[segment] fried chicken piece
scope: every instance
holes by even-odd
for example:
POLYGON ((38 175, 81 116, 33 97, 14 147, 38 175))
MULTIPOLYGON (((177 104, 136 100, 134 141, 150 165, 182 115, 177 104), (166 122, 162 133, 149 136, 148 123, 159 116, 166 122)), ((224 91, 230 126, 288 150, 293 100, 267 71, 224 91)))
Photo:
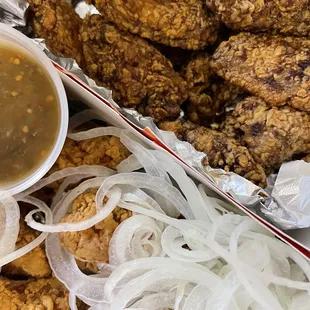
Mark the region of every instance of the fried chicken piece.
POLYGON ((61 170, 68 167, 74 167, 82 165, 102 165, 111 169, 115 169, 119 163, 128 157, 130 153, 125 146, 121 143, 119 138, 114 136, 102 136, 94 138, 80 141, 76 141, 69 139, 67 139, 63 148, 54 166, 53 170, 61 170))
POLYGON ((186 84, 178 74, 173 70, 172 65, 162 54, 151 45, 142 39, 132 34, 120 31, 112 24, 106 22, 105 18, 99 15, 91 15, 85 19, 80 33, 88 74, 99 84, 112 89, 114 100, 124 107, 133 107, 140 105, 139 110, 145 115, 153 117, 155 121, 166 119, 176 119, 180 113, 180 104, 187 98, 186 89, 186 84))
POLYGON ((206 91, 200 94, 193 94, 191 95, 189 103, 186 108, 186 118, 194 123, 209 127, 215 128, 219 128, 220 124, 223 120, 225 118, 225 114, 230 112, 236 104, 238 102, 243 99, 246 95, 245 91, 239 87, 230 83, 220 78, 215 78, 206 91))
MULTIPOLYGON (((115 169, 119 163, 125 159, 131 154, 123 144, 121 143, 119 138, 114 136, 102 136, 96 138, 79 141, 75 141, 68 138, 67 139, 59 156, 54 165, 51 169, 48 174, 50 174, 68 167, 76 167, 82 165, 101 165, 113 169, 115 169)), ((49 205, 50 205, 53 198, 59 187, 62 182, 62 180, 48 185, 32 195, 44 201, 49 205)))
POLYGON ((262 99, 255 97, 248 97, 237 105, 235 109, 225 122, 223 131, 230 136, 239 139, 249 150, 255 161, 263 166, 268 173, 277 168, 284 162, 291 159, 293 155, 297 154, 310 152, 310 115, 305 112, 298 111, 288 106, 278 107, 271 107, 262 99))
POLYGON ((230 37, 229 41, 222 43, 216 51, 211 62, 212 69, 223 78, 266 100, 270 104, 275 106, 288 104, 298 109, 306 111, 310 111, 310 62, 309 58, 310 48, 310 40, 294 37, 284 37, 260 34, 255 35, 248 33, 241 33, 237 35, 230 37))
POLYGON ((173 66, 173 67, 176 72, 180 72, 183 67, 188 63, 190 62, 193 56, 196 52, 194 51, 189 50, 185 50, 181 48, 176 47, 172 47, 161 44, 155 42, 151 42, 152 45, 163 55, 170 61, 173 66))
POLYGON ((76 60, 78 64, 83 65, 83 58, 81 45, 79 39, 78 40, 79 29, 81 25, 81 19, 71 6, 67 2, 66 0, 27 0, 30 5, 30 21, 37 37, 44 38, 48 47, 55 55, 65 57, 72 58, 76 60))
MULTIPOLYGON (((113 233, 119 224, 131 216, 131 212, 118 207, 106 218, 92 227, 86 230, 74 232, 64 232, 59 234, 62 245, 75 255, 76 259, 85 260, 89 262, 107 262, 109 257, 108 254, 109 243, 113 233)), ((71 223, 80 221, 91 217, 96 214, 95 198, 97 190, 93 189, 78 196, 72 204, 72 206, 67 215, 62 218, 61 222, 67 222, 71 223)))
POLYGON ((301 36, 306 36, 310 34, 310 5, 308 0, 296 0, 262 1, 240 0, 206 0, 207 7, 215 13, 223 23, 225 23, 230 29, 254 32, 270 31, 288 35, 289 34, 301 36))
POLYGON ((244 95, 244 92, 241 88, 230 83, 217 76, 210 67, 211 56, 205 53, 202 53, 195 56, 182 70, 182 75, 187 83, 189 90, 189 95, 188 104, 186 108, 186 118, 195 123, 202 125, 209 126, 220 121, 218 120, 219 116, 225 112, 225 108, 232 105, 244 95))
MULTIPOLYGON (((16 276, 41 278, 51 276, 51 271, 45 252, 44 247, 44 243, 29 252, 8 264, 3 266, 1 270, 1 274, 10 277, 16 277, 16 276)), ((16 244, 16 249, 22 248, 32 241, 36 239, 40 233, 40 232, 34 230, 27 225, 21 217, 20 224, 20 229, 16 244)))
POLYGON ((217 35, 219 24, 211 12, 205 10, 202 0, 119 0, 89 0, 87 1, 95 5, 97 9, 120 29, 133 33, 150 40, 170 46, 194 50, 201 50, 207 45, 215 42, 217 35))
POLYGON ((262 187, 266 187, 266 176, 262 167, 254 161, 246 147, 242 146, 239 142, 232 138, 230 138, 223 133, 187 122, 183 123, 180 120, 175 122, 162 122, 159 127, 163 130, 173 131, 179 139, 184 140, 192 144, 197 151, 203 152, 207 155, 203 163, 205 165, 209 165, 213 168, 220 168, 225 170, 234 172, 246 178, 256 184, 262 187))
POLYGON ((55 278, 42 279, 38 280, 16 281, 9 280, 4 278, 0 278, 0 309, 7 310, 70 310, 68 299, 68 292, 62 284, 55 278))

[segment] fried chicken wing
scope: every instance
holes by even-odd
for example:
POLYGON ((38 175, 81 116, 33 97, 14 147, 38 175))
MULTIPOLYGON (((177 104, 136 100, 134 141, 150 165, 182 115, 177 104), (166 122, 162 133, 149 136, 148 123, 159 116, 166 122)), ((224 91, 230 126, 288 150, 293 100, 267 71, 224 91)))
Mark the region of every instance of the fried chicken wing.
POLYGON ((264 99, 271 105, 281 105, 288 104, 295 108, 306 111, 310 111, 310 41, 304 38, 290 37, 284 37, 260 34, 255 35, 248 33, 241 33, 237 35, 230 37, 229 41, 222 43, 216 51, 211 62, 212 69, 223 78, 243 88, 249 92, 264 99))
POLYGON ((99 15, 91 15, 85 19, 80 33, 86 64, 86 69, 88 73, 97 83, 113 90, 113 97, 116 102, 122 106, 129 107, 134 107, 140 105, 140 109, 145 115, 153 117, 155 121, 165 119, 174 119, 178 117, 180 113, 180 105, 186 98, 186 84, 178 74, 173 70, 172 65, 162 54, 151 45, 142 39, 134 35, 119 30, 112 24, 106 22, 105 18, 99 15))
MULTIPOLYGON (((31 277, 40 278, 47 277, 51 275, 51 270, 48 263, 44 248, 44 243, 29 252, 17 259, 2 267, 1 272, 2 275, 10 277, 31 277)), ((18 237, 16 244, 16 249, 22 248, 29 243, 37 238, 40 232, 34 230, 25 224, 24 220, 22 218, 20 221, 20 229, 18 237)))
POLYGON ((302 36, 306 36, 310 34, 310 5, 308 0, 296 0, 262 1, 240 0, 206 0, 207 7, 215 13, 220 19, 224 23, 230 28, 237 30, 255 32, 270 31, 285 34, 289 34, 302 36))
POLYGON ((58 56, 73 58, 81 65, 83 64, 83 58, 81 45, 79 39, 78 40, 79 29, 81 25, 81 19, 74 10, 67 2, 66 0, 27 0, 30 5, 30 22, 33 26, 36 35, 41 38, 44 38, 48 46, 53 53, 58 56))
POLYGON ((0 278, 0 309, 7 310, 70 310, 68 299, 68 292, 62 284, 55 278, 42 279, 38 280, 16 281, 8 280, 4 278, 0 278))
POLYGON ((225 122, 223 131, 228 135, 240 140, 249 150, 255 161, 263 166, 269 174, 273 169, 279 167, 283 162, 291 159, 293 155, 297 154, 310 152, 310 116, 308 113, 299 111, 287 106, 279 107, 271 107, 262 99, 255 97, 248 97, 237 105, 235 109, 225 122))
MULTIPOLYGON (((117 207, 107 218, 86 230, 74 232, 65 232, 59 234, 62 245, 75 255, 75 257, 81 260, 86 260, 89 262, 107 262, 109 257, 108 254, 109 243, 113 233, 119 224, 131 216, 131 212, 117 207)), ((61 222, 70 222, 68 223, 77 222, 92 217, 96 212, 95 200, 96 190, 92 190, 92 191, 84 193, 78 196, 74 201, 71 208, 66 216, 62 218, 61 222)))
POLYGON ((247 148, 239 144, 239 142, 232 138, 230 138, 223 133, 187 122, 183 123, 180 120, 175 122, 162 122, 160 125, 160 129, 172 131, 176 134, 179 139, 184 140, 192 144, 194 148, 198 151, 204 152, 207 156, 204 163, 205 165, 209 164, 212 168, 221 168, 225 170, 234 172, 248 179, 258 185, 264 187, 266 184, 266 176, 262 167, 254 161, 247 148))
POLYGON ((121 29, 138 35, 142 37, 156 42, 175 47, 180 47, 186 49, 198 50, 202 49, 208 44, 215 42, 219 25, 213 14, 205 10, 202 0, 112 0, 88 0, 88 2, 93 3, 100 12, 121 29))
POLYGON ((239 87, 228 82, 216 75, 210 67, 211 56, 205 53, 202 53, 195 56, 182 70, 182 75, 187 83, 189 91, 188 103, 186 109, 186 113, 185 117, 191 121, 198 124, 208 126, 213 125, 218 122, 224 112, 226 107, 232 105, 244 95, 244 91, 239 87))

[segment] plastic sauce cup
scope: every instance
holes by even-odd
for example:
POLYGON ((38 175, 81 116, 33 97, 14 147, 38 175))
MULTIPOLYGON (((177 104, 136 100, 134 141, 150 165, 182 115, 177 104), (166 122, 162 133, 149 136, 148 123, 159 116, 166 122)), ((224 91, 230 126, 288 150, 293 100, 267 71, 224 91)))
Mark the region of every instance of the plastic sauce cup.
POLYGON ((12 183, 7 186, 0 186, 0 190, 8 190, 13 195, 21 192, 33 185, 47 173, 54 164, 60 153, 64 144, 68 128, 68 103, 64 87, 56 69, 55 69, 50 60, 38 46, 27 37, 18 31, 7 25, 0 23, 0 46, 6 45, 22 51, 39 64, 44 69, 46 74, 49 78, 54 87, 55 90, 58 97, 59 110, 60 112, 58 133, 53 147, 50 152, 49 156, 45 160, 31 175, 27 175, 25 178, 17 180, 16 183, 12 183))

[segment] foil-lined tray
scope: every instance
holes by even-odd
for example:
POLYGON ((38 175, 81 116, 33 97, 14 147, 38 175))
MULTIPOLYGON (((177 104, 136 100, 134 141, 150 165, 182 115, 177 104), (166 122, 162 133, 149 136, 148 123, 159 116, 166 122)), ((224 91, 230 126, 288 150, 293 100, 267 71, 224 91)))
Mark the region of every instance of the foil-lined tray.
MULTIPOLYGON (((310 164, 303 161, 296 161, 283 164, 280 169, 278 175, 273 175, 268 178, 268 185, 266 189, 262 189, 244 178, 232 172, 227 172, 221 169, 214 169, 209 166, 204 166, 201 160, 207 155, 197 151, 187 142, 179 141, 173 133, 159 130, 150 117, 144 117, 136 111, 132 109, 120 108, 113 100, 112 95, 112 91, 105 88, 97 86, 95 82, 86 75, 82 71, 73 59, 58 57, 52 54, 45 45, 44 39, 38 38, 31 38, 50 58, 66 70, 80 79, 101 96, 108 101, 123 115, 140 128, 149 128, 163 142, 188 164, 200 172, 212 182, 221 190, 231 195, 232 197, 245 206, 284 230, 310 227, 310 164)), ((30 31, 27 22, 27 11, 28 5, 25 0, 0 0, 0 22, 10 25, 29 36, 30 31)), ((78 14, 83 18, 88 14, 98 13, 95 7, 87 4, 82 0, 76 0, 71 2, 78 14)))

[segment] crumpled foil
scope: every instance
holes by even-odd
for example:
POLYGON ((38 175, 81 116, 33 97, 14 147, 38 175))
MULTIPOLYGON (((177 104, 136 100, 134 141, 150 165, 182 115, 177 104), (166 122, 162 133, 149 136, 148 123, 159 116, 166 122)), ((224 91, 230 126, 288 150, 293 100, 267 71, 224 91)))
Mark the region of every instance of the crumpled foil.
MULTIPOLYGON (((149 128, 169 147, 183 159, 188 164, 196 169, 223 191, 230 194, 234 198, 242 204, 259 214, 265 217, 283 230, 310 227, 310 164, 300 161, 283 164, 279 172, 278 176, 274 175, 270 176, 268 180, 268 186, 265 190, 255 185, 251 182, 240 176, 234 173, 225 171, 221 169, 214 169, 209 166, 202 166, 202 159, 207 155, 197 151, 187 142, 179 141, 173 133, 159 130, 150 117, 144 117, 136 111, 132 109, 121 108, 112 100, 112 91, 96 85, 94 81, 85 75, 73 59, 64 58, 58 57, 49 52, 42 38, 31 39, 39 45, 46 54, 54 61, 71 73, 75 75, 79 78, 100 95, 114 105, 117 110, 140 128, 149 128)), ((27 34, 26 28, 27 10, 28 5, 25 0, 0 0, 0 22, 10 25, 27 34)), ((94 6, 88 5, 82 0, 72 0, 71 2, 78 14, 83 18, 88 14, 99 13, 94 6)))

